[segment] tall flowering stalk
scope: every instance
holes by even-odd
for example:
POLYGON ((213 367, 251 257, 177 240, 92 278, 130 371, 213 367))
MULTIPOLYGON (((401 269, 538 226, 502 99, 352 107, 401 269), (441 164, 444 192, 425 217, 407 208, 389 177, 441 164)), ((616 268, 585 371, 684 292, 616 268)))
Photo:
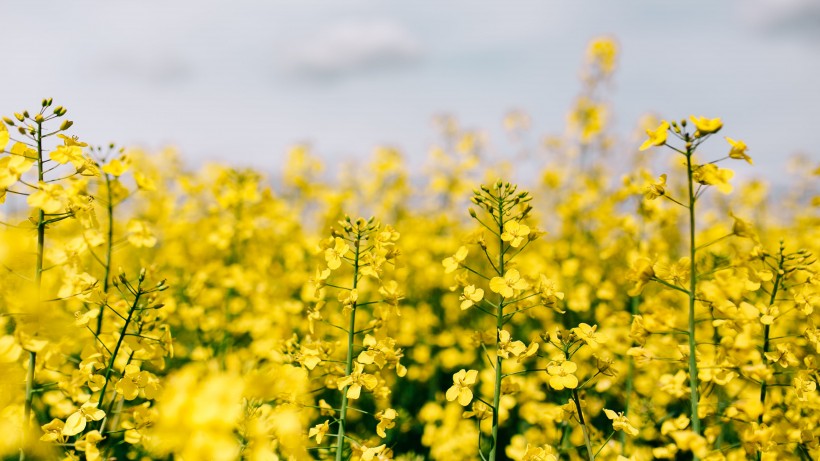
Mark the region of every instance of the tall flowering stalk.
POLYGON ((677 263, 666 266, 659 266, 651 261, 644 259, 638 261, 631 275, 637 284, 630 294, 634 296, 640 293, 644 285, 650 281, 656 281, 669 288, 686 294, 688 302, 688 319, 686 332, 688 340, 688 366, 691 428, 696 437, 701 435, 701 420, 698 409, 700 395, 698 369, 696 327, 696 308, 698 281, 703 274, 699 274, 697 266, 698 252, 724 238, 698 245, 696 240, 697 230, 696 224, 697 220, 696 206, 706 188, 714 186, 724 193, 730 193, 733 187, 728 183, 735 173, 731 170, 719 168, 716 163, 729 158, 745 160, 750 163, 745 143, 726 138, 731 146, 729 154, 722 158, 703 164, 696 163, 695 153, 706 140, 722 128, 722 121, 718 118, 712 119, 690 116, 694 129, 689 128, 687 120, 668 122, 663 120, 657 128, 647 130, 648 139, 639 147, 642 151, 655 146, 666 146, 684 157, 686 172, 686 198, 682 200, 675 199, 667 189, 667 175, 663 174, 655 183, 647 186, 645 198, 651 200, 662 197, 688 210, 688 257, 680 259, 677 263), (683 148, 667 143, 670 133, 683 143, 683 148))
MULTIPOLYGON (((347 216, 340 224, 341 229, 333 229, 331 237, 321 243, 326 266, 318 269, 311 283, 317 303, 307 311, 311 335, 304 340, 296 354, 298 362, 307 370, 322 369, 334 377, 325 381, 342 393, 339 407, 332 407, 322 399, 318 408, 323 415, 338 415, 333 422, 337 425, 334 445, 318 448, 333 450, 337 461, 349 458, 351 452, 370 459, 375 455, 386 456, 389 451, 386 445, 352 438, 349 415, 351 410, 367 414, 362 408, 356 408, 351 404, 363 397, 363 390, 373 393, 375 400, 381 400, 389 394, 383 373, 384 367, 393 368, 399 377, 405 376, 406 370, 400 362, 402 351, 395 347, 396 341, 388 336, 384 329, 391 318, 399 315, 398 302, 403 296, 396 281, 384 279, 383 272, 388 263, 395 261, 399 251, 394 246, 400 235, 390 226, 383 227, 372 218, 354 220, 347 216), (330 354, 334 347, 332 339, 313 338, 318 324, 326 324, 343 333, 345 356, 343 361, 331 359, 330 354), (338 291, 337 299, 347 320, 346 325, 336 325, 323 314, 325 287, 338 291), (330 275, 349 265, 352 271, 347 287, 330 275), (378 287, 376 297, 370 290, 373 281, 378 287)), ((376 431, 379 438, 387 437, 386 429, 394 427, 397 411, 386 406, 372 416, 378 421, 376 431)), ((309 434, 319 445, 329 435, 331 420, 326 420, 310 429, 309 434)))
POLYGON ((0 152, 9 154, 0 158, 0 201, 4 201, 7 194, 26 196, 27 203, 34 211, 32 221, 36 235, 35 265, 33 282, 36 299, 31 314, 18 322, 17 333, 23 347, 28 353, 24 413, 24 438, 19 457, 23 461, 26 457, 25 448, 31 427, 32 409, 36 381, 37 353, 45 344, 38 336, 37 327, 39 312, 44 299, 43 290, 44 259, 47 228, 63 220, 80 215, 89 210, 88 202, 83 198, 82 188, 65 189, 63 183, 79 175, 92 171, 90 160, 81 149, 87 145, 62 134, 74 124, 69 120, 65 120, 56 128, 49 126, 56 120, 63 117, 68 111, 60 105, 52 109, 53 103, 51 97, 42 101, 40 109, 33 115, 27 111, 14 114, 14 119, 3 116, 3 122, 9 127, 16 128, 20 138, 12 138, 6 127, 0 128, 0 152), (48 154, 45 143, 48 137, 60 136, 64 144, 48 154), (70 162, 74 168, 64 170, 59 166, 70 162), (36 167, 36 176, 30 172, 36 167), (9 150, 5 148, 14 140, 9 150))
MULTIPOLYGON (((488 245, 483 236, 478 237, 476 242, 490 272, 489 276, 477 266, 467 264, 468 249, 464 245, 451 257, 444 259, 443 265, 447 274, 463 267, 464 271, 457 279, 464 289, 460 297, 462 310, 474 309, 494 319, 493 333, 482 336, 480 345, 494 371, 493 395, 491 400, 476 396, 472 411, 464 416, 475 416, 478 421, 489 415, 492 422, 490 446, 486 457, 479 442, 480 458, 495 461, 503 447, 499 441, 501 399, 503 395, 502 381, 508 376, 503 370, 505 360, 514 358, 521 362, 536 355, 540 345, 535 341, 528 345, 515 338, 507 325, 516 314, 538 306, 554 306, 563 295, 555 290, 554 284, 543 275, 534 284, 521 275, 512 261, 540 234, 523 223, 533 209, 529 202, 533 199, 528 192, 518 192, 516 185, 498 180, 492 187, 484 186, 474 192, 472 202, 485 211, 482 217, 472 207, 469 211, 471 217, 493 235, 494 245, 488 245), (488 351, 485 339, 494 338, 490 345, 496 350, 493 358, 488 351), (493 301, 485 296, 485 290, 481 285, 485 286, 496 295, 493 301), (469 280, 471 275, 483 280, 476 284, 469 280)), ((453 375, 453 385, 446 393, 446 399, 466 406, 473 402, 472 386, 477 382, 478 371, 464 369, 453 375)))

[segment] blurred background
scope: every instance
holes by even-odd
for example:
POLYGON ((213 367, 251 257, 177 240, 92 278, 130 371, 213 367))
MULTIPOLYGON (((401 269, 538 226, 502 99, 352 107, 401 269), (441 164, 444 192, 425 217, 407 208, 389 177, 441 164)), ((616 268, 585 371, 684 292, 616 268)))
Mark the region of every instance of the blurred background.
POLYGON ((182 0, 173 1, 135 1, 16 2, 2 5, 4 63, 0 72, 0 111, 4 114, 36 108, 44 96, 68 108, 78 136, 94 144, 136 145, 152 150, 173 144, 189 165, 216 160, 278 172, 291 145, 306 142, 332 167, 341 161, 369 157, 376 145, 385 144, 401 149, 411 166, 420 167, 439 135, 431 122, 435 114, 450 113, 462 126, 487 132, 492 154, 502 159, 508 153, 502 121, 509 110, 522 110, 531 116, 531 130, 523 141, 537 147, 547 135, 561 135, 580 88, 579 75, 588 41, 599 36, 614 36, 620 48, 617 70, 606 92, 619 149, 634 150, 641 140, 636 129, 642 114, 653 113, 663 118, 680 118, 692 114, 723 118, 725 135, 747 142, 756 167, 738 166, 738 175, 760 175, 776 185, 783 181, 788 156, 797 153, 818 160, 816 125, 820 120, 820 2, 813 0, 759 0, 664 2, 621 1, 541 2, 416 1, 411 3, 370 0, 285 2, 236 0, 229 2, 182 0))

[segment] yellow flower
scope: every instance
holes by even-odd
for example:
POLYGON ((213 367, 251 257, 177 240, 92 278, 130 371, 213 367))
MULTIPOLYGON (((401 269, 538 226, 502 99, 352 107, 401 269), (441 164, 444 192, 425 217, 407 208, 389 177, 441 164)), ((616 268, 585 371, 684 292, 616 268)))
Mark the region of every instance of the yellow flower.
POLYGON ((21 156, 14 155, 1 158, 0 161, 0 188, 5 189, 17 182, 23 174, 33 167, 35 161, 21 156))
POLYGON ((594 349, 596 349, 602 344, 606 343, 606 337, 600 333, 596 332, 597 328, 597 325, 591 326, 585 323, 580 323, 578 327, 572 329, 573 332, 583 341, 594 349))
POLYGON ((511 269, 505 273, 504 277, 494 277, 490 282, 490 288, 493 292, 501 294, 505 298, 510 298, 514 296, 515 290, 526 290, 530 285, 521 277, 519 272, 515 269, 511 269))
POLYGON ((688 257, 682 257, 677 262, 669 264, 658 262, 652 267, 657 278, 664 280, 676 285, 683 286, 689 280, 690 260, 688 257))
POLYGON ((499 328, 498 333, 498 345, 497 356, 504 358, 509 358, 510 354, 517 357, 518 356, 527 350, 527 346, 521 341, 512 341, 510 332, 499 328))
POLYGON ((319 444, 321 443, 324 437, 329 430, 329 420, 327 420, 322 423, 318 424, 310 429, 308 436, 309 438, 316 437, 316 443, 319 444))
POLYGON ((58 213, 64 209, 64 202, 65 192, 62 185, 54 183, 40 183, 38 190, 28 197, 27 202, 31 207, 42 209, 44 213, 49 214, 58 213))
POLYGON ((631 296, 638 296, 642 291, 644 286, 655 276, 652 261, 647 258, 637 258, 626 278, 630 281, 637 283, 628 293, 631 296))
POLYGON ((511 221, 506 223, 504 232, 502 233, 501 238, 504 241, 508 241, 512 247, 516 248, 520 246, 522 242, 526 239, 530 232, 530 228, 518 221, 511 221))
POLYGON ((749 164, 753 164, 752 159, 745 153, 748 149, 747 145, 741 140, 735 140, 729 137, 725 137, 726 141, 731 145, 731 149, 729 153, 729 157, 733 159, 738 159, 747 161, 749 164))
POLYGON ((442 265, 443 265, 445 269, 445 273, 450 273, 455 271, 465 259, 468 254, 468 250, 465 246, 461 246, 457 251, 454 256, 446 258, 442 261, 442 265))
POLYGON ((711 163, 697 166, 694 166, 693 175, 693 179, 700 184, 707 185, 715 185, 722 193, 726 194, 730 193, 733 189, 732 185, 728 181, 734 176, 734 172, 732 170, 719 168, 715 165, 711 163))
POLYGON ((647 200, 653 200, 661 196, 665 195, 666 191, 665 190, 667 178, 667 174, 662 174, 659 178, 658 182, 648 185, 645 189, 644 198, 647 200))
POLYGON ((618 51, 618 47, 616 43, 612 38, 606 37, 594 39, 588 46, 587 51, 587 57, 589 61, 598 66, 602 73, 609 74, 613 72, 615 67, 615 62, 618 51))
POLYGON ((97 403, 86 402, 80 409, 73 413, 68 417, 62 430, 62 436, 72 436, 81 433, 85 428, 88 421, 98 421, 105 417, 105 412, 102 410, 97 408, 97 403))
POLYGON ((157 242, 157 238, 146 223, 143 220, 130 220, 126 228, 128 235, 128 242, 137 247, 144 247, 149 248, 155 246, 157 242))
POLYGON ((375 414, 375 416, 379 421, 376 430, 377 434, 382 438, 386 438, 386 430, 395 427, 395 420, 397 416, 397 410, 389 408, 375 414))
POLYGON ((473 394, 470 388, 471 385, 475 384, 478 376, 478 371, 462 369, 453 376, 454 385, 449 388, 446 393, 446 399, 449 401, 457 400, 460 405, 465 406, 472 402, 473 394))
POLYGON ((460 299, 462 301, 460 306, 461 310, 465 310, 471 307, 476 303, 480 302, 484 296, 484 290, 480 288, 477 288, 473 285, 469 285, 465 287, 460 299))
POLYGON ((76 169, 84 165, 86 161, 81 147, 77 146, 67 146, 59 146, 49 154, 50 159, 60 164, 72 163, 76 169))
POLYGON ((547 371, 550 376, 549 383, 552 388, 556 390, 563 390, 564 388, 575 389, 579 383, 577 377, 573 374, 577 369, 577 364, 571 361, 561 361, 559 362, 552 362, 547 366, 547 371))
POLYGON ((359 447, 353 447, 358 449, 355 451, 360 451, 361 453, 360 459, 363 461, 370 461, 374 460, 378 456, 380 456, 387 446, 384 444, 374 447, 368 447, 363 444, 359 447))
POLYGON ((341 265, 342 258, 344 257, 349 250, 349 245, 341 238, 335 236, 333 248, 329 248, 325 250, 325 258, 329 269, 333 270, 338 269, 341 265))
POLYGON ((631 425, 629 421, 626 416, 624 416, 623 412, 616 413, 616 412, 608 409, 604 409, 605 414, 609 420, 613 420, 613 429, 617 431, 620 430, 633 437, 637 436, 639 432, 638 429, 631 425))
POLYGON ((646 150, 653 146, 660 146, 665 144, 667 139, 668 133, 670 126, 668 122, 664 120, 655 130, 647 129, 646 132, 649 138, 643 142, 639 149, 641 151, 646 150))
POLYGON ((102 171, 116 177, 118 177, 125 173, 130 167, 130 160, 125 156, 121 156, 121 157, 114 159, 102 167, 102 171))
POLYGON ((349 375, 339 380, 338 385, 338 389, 341 390, 348 386, 347 392, 346 394, 349 399, 359 399, 362 387, 372 391, 378 384, 378 379, 373 375, 364 373, 364 365, 358 363, 354 363, 354 371, 349 375))
POLYGON ((2 152, 5 148, 10 140, 10 136, 5 125, 6 124, 0 123, 0 152, 2 152))
POLYGON ((694 124, 697 129, 695 136, 697 137, 702 136, 709 134, 718 132, 722 127, 722 122, 720 118, 709 119, 703 116, 697 117, 691 114, 690 119, 694 124))

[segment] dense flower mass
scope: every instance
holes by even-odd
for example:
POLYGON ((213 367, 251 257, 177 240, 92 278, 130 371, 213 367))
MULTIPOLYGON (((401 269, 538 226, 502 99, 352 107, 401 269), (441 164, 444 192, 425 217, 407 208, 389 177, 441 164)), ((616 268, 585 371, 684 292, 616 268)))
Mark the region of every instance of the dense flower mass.
POLYGON ((542 145, 526 145, 529 116, 514 111, 503 122, 524 153, 509 165, 488 154, 489 138, 479 131, 462 129, 453 117, 436 118, 441 137, 423 178, 412 177, 398 150, 378 147, 372 160, 331 179, 322 175, 319 158, 307 145, 292 148, 282 178, 270 182, 257 171, 216 165, 187 170, 171 149, 156 154, 89 143, 66 117, 67 110, 46 98, 37 110, 14 113, 0 123, 0 271, 0 426, 1 459, 112 460, 136 459, 233 460, 604 460, 701 459, 710 461, 820 459, 820 301, 818 197, 807 194, 820 169, 806 162, 792 192, 773 196, 761 180, 742 181, 732 168, 751 168, 750 150, 729 121, 698 116, 646 120, 630 145, 618 145, 610 134, 603 90, 616 69, 618 46, 604 37, 588 48, 583 85, 564 137, 548 137, 542 145), (616 180, 608 166, 615 150, 635 168, 616 180), (712 136, 726 129, 728 146, 712 136), (650 165, 672 165, 657 172, 650 165))

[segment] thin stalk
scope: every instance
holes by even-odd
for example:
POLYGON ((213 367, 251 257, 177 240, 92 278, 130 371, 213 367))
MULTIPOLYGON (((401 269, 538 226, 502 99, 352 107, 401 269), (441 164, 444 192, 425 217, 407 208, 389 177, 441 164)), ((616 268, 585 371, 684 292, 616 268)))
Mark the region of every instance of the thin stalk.
MULTIPOLYGON (((106 204, 108 221, 107 236, 106 257, 104 266, 103 292, 108 293, 110 283, 109 279, 110 275, 112 258, 113 242, 114 212, 114 206, 112 202, 111 181, 109 173, 104 173, 107 195, 107 200, 106 204)), ((100 311, 97 320, 96 335, 101 334, 103 322, 105 303, 100 305, 100 311)))
POLYGON ((141 286, 141 281, 140 281, 134 299, 115 347, 105 373, 105 382, 101 390, 99 399, 98 400, 97 408, 101 408, 104 399, 107 386, 110 380, 110 376, 114 366, 116 358, 123 341, 126 336, 126 332, 135 311, 137 311, 137 306, 140 298, 143 293, 141 286))
MULTIPOLYGON (((696 355, 695 318, 695 303, 697 274, 696 269, 696 253, 697 249, 695 237, 695 204, 696 200, 694 186, 692 163, 693 148, 687 143, 686 157, 687 165, 689 205, 690 268, 689 281, 688 326, 689 338, 689 371, 692 431, 697 435, 701 434, 700 419, 698 413, 699 394, 698 389, 698 375, 696 355)), ((695 456, 693 460, 697 461, 699 457, 695 456)))
MULTIPOLYGON (((489 461, 495 461, 497 456, 498 444, 499 411, 500 405, 503 357, 496 353, 495 375, 494 392, 492 414, 492 445, 489 457, 489 461)), ((498 202, 498 206, 499 218, 498 222, 499 252, 497 269, 499 276, 503 277, 505 269, 505 261, 504 242, 501 236, 504 232, 503 205, 503 199, 499 197, 498 202)), ((500 337, 499 332, 502 328, 504 324, 504 320, 503 309, 505 305, 504 298, 500 293, 499 298, 496 315, 497 324, 496 339, 496 345, 497 351, 500 346, 500 337)))
MULTIPOLYGON (((770 298, 769 306, 771 306, 775 303, 777 294, 782 277, 780 270, 778 270, 775 279, 774 284, 770 298)), ((770 341, 770 325, 766 324, 764 329, 763 357, 765 361, 765 354, 769 351, 770 341)), ((765 409, 765 402, 767 394, 767 389, 768 385, 765 379, 761 381, 760 398, 761 407, 765 409)), ((782 268, 784 261, 783 250, 781 246, 779 265, 779 268, 782 268)), ((758 422, 759 424, 763 422, 763 417, 765 412, 761 412, 758 418, 758 422)), ((762 453, 758 452, 755 458, 759 461, 762 457, 762 453)))
MULTIPOLYGON (((350 385, 346 385, 342 391, 342 402, 340 412, 339 425, 337 435, 336 461, 342 461, 345 442, 346 418, 346 414, 348 406, 348 401, 347 392, 350 385)), ((353 351, 355 335, 355 319, 357 304, 355 300, 352 305, 348 330, 348 344, 346 362, 345 375, 350 376, 353 366, 353 351)), ((362 235, 360 230, 356 235, 355 248, 355 256, 353 262, 353 289, 356 289, 358 284, 359 262, 361 239, 362 235)))
MULTIPOLYGON (((34 387, 36 360, 36 352, 29 350, 29 357, 28 368, 26 378, 26 394, 24 406, 24 424, 23 443, 20 452, 19 460, 22 461, 26 460, 25 448, 29 442, 29 434, 31 430, 31 419, 34 391, 34 387)), ((41 292, 45 238, 45 212, 40 208, 37 213, 37 248, 35 270, 35 287, 38 297, 37 302, 39 311, 39 304, 42 298, 41 292)), ((44 169, 42 139, 42 122, 37 122, 37 150, 38 186, 44 179, 44 169)))
POLYGON ((579 420, 582 430, 584 436, 585 444, 587 449, 589 461, 594 461, 595 457, 595 454, 592 449, 589 433, 583 413, 578 393, 577 388, 572 389, 572 397, 577 409, 579 420))

